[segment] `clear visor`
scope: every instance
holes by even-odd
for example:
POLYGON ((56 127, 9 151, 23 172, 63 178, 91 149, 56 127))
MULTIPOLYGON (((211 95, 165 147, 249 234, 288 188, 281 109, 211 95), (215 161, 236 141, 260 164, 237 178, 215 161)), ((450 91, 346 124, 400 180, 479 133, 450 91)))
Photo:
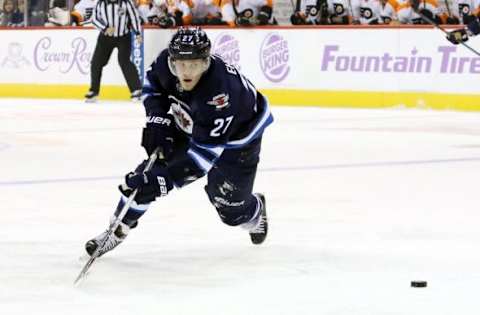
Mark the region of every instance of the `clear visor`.
POLYGON ((171 61, 175 74, 179 77, 195 77, 200 76, 203 72, 207 70, 208 66, 208 59, 198 59, 184 60, 180 59, 171 61))

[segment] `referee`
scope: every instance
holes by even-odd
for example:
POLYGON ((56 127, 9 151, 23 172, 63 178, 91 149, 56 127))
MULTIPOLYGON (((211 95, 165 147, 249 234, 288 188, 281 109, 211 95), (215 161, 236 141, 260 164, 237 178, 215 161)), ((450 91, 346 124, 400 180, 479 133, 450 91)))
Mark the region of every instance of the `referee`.
POLYGON ((141 95, 141 84, 137 70, 134 64, 130 60, 131 48, 131 39, 130 32, 133 31, 136 35, 136 40, 141 42, 141 24, 139 14, 132 0, 99 0, 94 10, 92 22, 96 28, 100 30, 95 49, 91 62, 91 82, 89 91, 85 96, 87 102, 95 102, 100 90, 100 84, 103 68, 108 62, 114 48, 118 48, 118 61, 130 91, 132 100, 139 100, 141 95))

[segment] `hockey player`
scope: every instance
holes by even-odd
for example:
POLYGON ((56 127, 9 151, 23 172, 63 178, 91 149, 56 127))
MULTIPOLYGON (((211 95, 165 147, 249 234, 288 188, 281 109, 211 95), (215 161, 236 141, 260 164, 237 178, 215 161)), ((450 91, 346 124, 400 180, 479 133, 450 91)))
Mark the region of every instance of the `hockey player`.
POLYGON ((326 2, 323 0, 297 0, 296 8, 293 14, 291 15, 290 20, 293 25, 311 25, 320 24, 322 4, 326 2))
POLYGON ((354 20, 363 25, 373 25, 382 23, 381 17, 380 0, 353 0, 352 3, 353 16, 354 20))
POLYGON ((222 20, 221 7, 221 0, 189 0, 193 18, 192 25, 218 25, 227 24, 222 20))
POLYGON ((447 16, 439 10, 438 4, 436 0, 407 0, 407 1, 400 3, 397 8, 397 16, 400 23, 405 24, 424 24, 426 23, 416 11, 421 12, 425 16, 437 23, 440 24, 446 21, 447 16), (415 10, 413 9, 415 6, 415 10))
POLYGON ((79 0, 75 5, 72 12, 71 13, 71 20, 73 25, 83 26, 84 25, 91 25, 92 21, 92 14, 97 2, 97 0, 79 0))
POLYGON ((480 34, 480 17, 476 17, 476 18, 469 22, 465 27, 461 28, 455 30, 450 32, 447 36, 447 40, 451 42, 456 45, 461 43, 464 42, 468 41, 469 37, 475 36, 479 34, 480 34))
POLYGON ((352 24, 353 20, 351 4, 351 0, 327 0, 327 11, 329 24, 338 25, 352 24))
MULTIPOLYGON (((480 1, 476 0, 454 0, 454 13, 458 14, 459 20, 459 24, 463 24, 466 25, 473 21, 480 13, 480 1)), ((453 24, 452 22, 448 24, 453 24)))
POLYGON ((68 9, 67 8, 67 4, 65 0, 53 0, 52 7, 49 9, 48 14, 48 20, 45 24, 45 26, 49 27, 56 26, 67 26, 69 23, 70 13, 68 9))
POLYGON ((152 6, 152 0, 137 0, 136 3, 137 8, 139 12, 142 23, 147 24, 148 22, 148 16, 152 6))
POLYGON ((398 4, 396 0, 380 0, 380 24, 391 24, 392 22, 397 23, 398 23, 398 19, 396 13, 396 9, 398 6, 398 4))
POLYGON ((250 26, 259 25, 278 24, 273 16, 273 0, 226 0, 222 5, 222 11, 223 19, 231 26, 250 26))
POLYGON ((149 23, 153 25, 157 25, 162 28, 168 28, 185 25, 190 25, 192 21, 192 16, 191 9, 189 5, 186 1, 182 0, 153 0, 153 5, 148 16, 149 23))
POLYGON ((351 10, 348 0, 297 0, 297 7, 290 20, 293 25, 330 24, 350 24, 352 20, 351 15, 351 10))
MULTIPOLYGON (((143 102, 146 112, 146 126, 143 130, 142 145, 150 155, 157 147, 162 147, 166 162, 158 161, 150 171, 144 172, 145 162, 139 165, 135 171, 126 175, 124 184, 119 187, 122 195, 113 221, 134 189, 140 189, 121 223, 99 251, 100 256, 111 250, 123 241, 131 229, 137 226, 139 219, 157 197, 164 197, 175 187, 180 188, 207 174, 208 180, 205 190, 223 223, 232 226, 241 226, 249 232, 252 243, 259 244, 265 240, 268 228, 264 195, 251 193, 258 163, 263 131, 273 120, 266 98, 233 66, 225 63, 222 59, 210 54, 211 43, 204 31, 199 28, 180 28, 171 39, 168 49, 163 50, 147 71, 143 93, 143 102)), ((87 251, 91 256, 107 234, 104 232, 86 243, 87 251)))

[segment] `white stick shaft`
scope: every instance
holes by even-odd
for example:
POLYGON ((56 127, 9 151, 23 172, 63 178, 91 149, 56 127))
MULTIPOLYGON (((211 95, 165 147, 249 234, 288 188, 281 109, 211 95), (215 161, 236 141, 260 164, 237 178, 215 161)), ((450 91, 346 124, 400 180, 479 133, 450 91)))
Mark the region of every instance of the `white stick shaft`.
MULTIPOLYGON (((91 256, 75 280, 73 285, 78 285, 85 277, 89 269, 96 259, 98 258, 100 250, 105 244, 107 240, 114 232, 128 211, 131 204, 138 193, 138 189, 135 189, 131 194, 125 203, 122 209, 116 219, 110 225, 106 235, 101 244, 97 247, 95 251, 91 256)), ((160 148, 156 148, 150 156, 146 166, 143 172, 150 171, 157 159, 163 159, 163 154, 160 148)))

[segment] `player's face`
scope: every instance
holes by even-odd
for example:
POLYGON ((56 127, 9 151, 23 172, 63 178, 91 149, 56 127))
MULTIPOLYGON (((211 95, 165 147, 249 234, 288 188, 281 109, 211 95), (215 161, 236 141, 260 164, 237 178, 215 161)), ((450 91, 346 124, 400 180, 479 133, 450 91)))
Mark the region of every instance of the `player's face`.
POLYGON ((175 60, 174 63, 176 73, 181 85, 183 89, 187 91, 191 91, 196 85, 199 81, 202 75, 207 69, 208 61, 204 59, 194 59, 190 60, 175 60))

